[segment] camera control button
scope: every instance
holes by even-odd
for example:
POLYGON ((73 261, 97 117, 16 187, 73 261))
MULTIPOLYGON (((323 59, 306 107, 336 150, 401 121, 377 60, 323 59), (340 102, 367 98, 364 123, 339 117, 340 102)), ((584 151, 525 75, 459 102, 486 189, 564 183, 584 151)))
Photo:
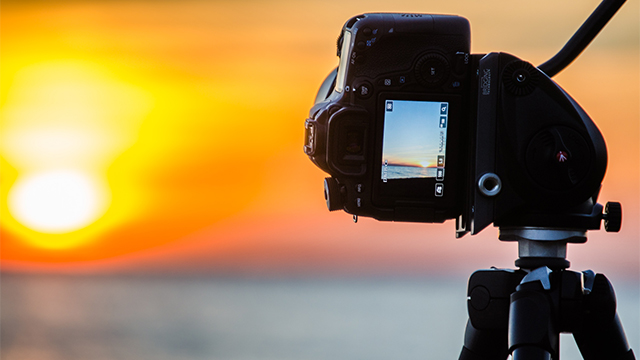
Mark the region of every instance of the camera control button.
POLYGON ((355 188, 357 193, 363 193, 364 189, 364 185, 360 183, 358 184, 356 184, 355 188))
POLYGON ((379 79, 376 83, 377 86, 390 86, 391 84, 391 79, 387 78, 383 78, 385 79, 379 79))
POLYGON ((367 45, 366 44, 364 41, 360 41, 357 43, 357 47, 360 51, 361 50, 365 49, 367 45))
POLYGON ((362 99, 366 99, 370 97, 373 93, 373 88, 371 84, 367 82, 362 83, 356 86, 355 91, 357 96, 362 99))
POLYGON ((364 28, 362 31, 363 35, 366 36, 371 36, 372 32, 373 31, 369 28, 364 28))
POLYGON ((450 69, 447 59, 440 55, 433 53, 423 56, 417 63, 415 69, 416 77, 421 84, 425 86, 436 86, 440 85, 449 77, 450 69))
POLYGON ((464 52, 457 52, 455 55, 454 69, 455 73, 459 74, 463 74, 464 73, 469 62, 469 54, 464 52))
POLYGON ((442 197, 444 192, 444 184, 442 183, 436 183, 435 188, 435 196, 438 197, 442 197))
POLYGON ((356 205, 358 208, 362 207, 362 200, 363 199, 359 198, 354 199, 356 200, 356 205))

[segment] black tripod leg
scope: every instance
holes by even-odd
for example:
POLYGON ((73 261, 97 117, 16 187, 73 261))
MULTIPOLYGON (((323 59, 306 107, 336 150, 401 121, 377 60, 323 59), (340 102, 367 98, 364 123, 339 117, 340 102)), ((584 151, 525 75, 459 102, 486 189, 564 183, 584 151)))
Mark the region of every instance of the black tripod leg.
POLYGON ((598 360, 602 359, 613 360, 636 360, 633 352, 629 347, 626 337, 619 318, 616 312, 616 300, 613 288, 608 279, 603 274, 597 274, 590 294, 585 296, 581 325, 574 329, 573 334, 584 360, 598 360))
POLYGON ((584 360, 597 360, 601 359, 614 360, 636 360, 633 352, 629 347, 621 324, 617 313, 612 320, 605 324, 592 328, 574 332, 574 337, 582 355, 584 360))
POLYGON ((511 300, 509 322, 509 349, 514 360, 541 360, 558 359, 559 335, 554 328, 551 316, 551 306, 549 298, 543 293, 542 288, 536 289, 539 285, 530 283, 519 286, 517 291, 511 295, 511 300))
POLYGON ((509 296, 527 273, 520 271, 493 269, 475 271, 469 279, 468 292, 468 304, 469 320, 466 327, 464 345, 459 360, 505 360, 508 356, 508 348, 509 296))
POLYGON ((501 330, 479 330, 473 327, 471 321, 468 321, 466 326, 464 344, 459 360, 504 360, 508 357, 507 338, 507 329, 501 330))

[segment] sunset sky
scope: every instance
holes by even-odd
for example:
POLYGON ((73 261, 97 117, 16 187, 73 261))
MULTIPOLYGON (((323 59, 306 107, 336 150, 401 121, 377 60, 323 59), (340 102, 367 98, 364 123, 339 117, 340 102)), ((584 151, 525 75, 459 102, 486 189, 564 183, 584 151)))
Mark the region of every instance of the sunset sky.
POLYGON ((439 147, 446 148, 446 128, 440 128, 440 102, 428 101, 386 101, 392 104, 392 108, 385 111, 383 137, 382 163, 389 162, 387 164, 420 167, 436 167, 438 154, 444 156, 444 152, 439 152, 439 147), (440 142, 442 132, 442 145, 440 142))
MULTIPOLYGON (((426 1, 251 0, 233 1, 4 1, 1 6, 0 166, 1 266, 4 271, 57 271, 102 272, 142 271, 236 273, 324 273, 373 274, 402 273, 464 273, 493 265, 511 268, 518 252, 515 244, 499 242, 495 228, 476 236, 455 240, 453 221, 440 225, 384 223, 362 218, 356 225, 345 212, 328 212, 322 195, 324 174, 303 155, 304 121, 323 78, 337 65, 335 41, 345 20, 362 12, 411 12, 459 14, 471 20, 473 53, 506 51, 539 65, 557 52, 600 1, 482 1, 468 0, 426 1), (46 191, 58 185, 59 194, 46 191)), ((629 1, 579 59, 554 79, 581 104, 599 126, 607 142, 610 159, 599 202, 622 201, 625 216, 621 233, 592 232, 586 245, 569 245, 568 257, 574 267, 638 277, 640 257, 640 139, 639 2, 629 1)))

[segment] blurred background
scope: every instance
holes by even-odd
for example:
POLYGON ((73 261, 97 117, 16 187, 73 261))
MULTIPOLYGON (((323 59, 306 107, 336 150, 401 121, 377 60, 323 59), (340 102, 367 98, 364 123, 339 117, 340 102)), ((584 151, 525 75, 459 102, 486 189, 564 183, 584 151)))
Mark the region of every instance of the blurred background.
MULTIPOLYGON (((334 43, 345 20, 362 12, 412 12, 458 14, 471 20, 473 53, 508 52, 539 65, 557 52, 598 4, 598 0, 481 1, 467 0, 428 1, 246 0, 157 1, 7 0, 1 2, 0 171, 1 358, 6 359, 321 359, 458 358, 466 320, 466 280, 474 270, 492 266, 513 268, 518 245, 498 241, 495 228, 456 241, 453 221, 440 225, 384 223, 362 218, 356 225, 346 212, 327 212, 322 193, 324 174, 303 155, 303 124, 321 81, 337 63, 334 43)), ((607 140, 609 163, 599 202, 622 201, 624 214, 621 233, 591 232, 587 244, 568 246, 572 269, 606 273, 617 289, 619 311, 632 347, 640 350, 640 125, 640 11, 637 0, 628 2, 584 53, 555 79, 590 114, 607 140)), ((573 341, 563 337, 563 359, 579 359, 573 341)))

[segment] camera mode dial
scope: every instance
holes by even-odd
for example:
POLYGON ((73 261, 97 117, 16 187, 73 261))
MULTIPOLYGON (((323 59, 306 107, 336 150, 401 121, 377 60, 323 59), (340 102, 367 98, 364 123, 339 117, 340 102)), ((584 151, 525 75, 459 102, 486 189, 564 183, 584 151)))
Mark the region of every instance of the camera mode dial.
POLYGON ((415 68, 415 74, 418 81, 421 85, 429 87, 439 86, 449 77, 450 71, 449 63, 445 57, 435 53, 430 53, 420 58, 417 62, 415 68))

